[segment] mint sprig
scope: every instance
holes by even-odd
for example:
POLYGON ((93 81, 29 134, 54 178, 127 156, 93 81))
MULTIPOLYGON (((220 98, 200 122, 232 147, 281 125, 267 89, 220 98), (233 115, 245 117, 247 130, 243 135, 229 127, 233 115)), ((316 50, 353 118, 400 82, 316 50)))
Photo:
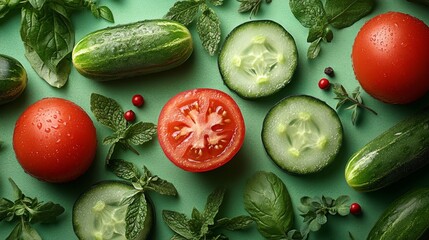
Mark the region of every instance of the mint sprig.
POLYGON ((307 40, 310 44, 307 52, 307 56, 310 60, 316 58, 320 52, 322 42, 331 42, 333 39, 333 33, 330 28, 331 26, 337 29, 347 28, 371 12, 375 3, 375 0, 326 0, 324 5, 321 0, 290 0, 289 2, 290 8, 294 16, 301 24, 303 26, 309 29, 307 40))
POLYGON ((19 239, 26 240, 37 240, 42 239, 36 229, 32 227, 32 224, 39 223, 46 223, 55 221, 56 218, 63 213, 65 209, 61 205, 50 202, 43 203, 36 198, 31 198, 26 196, 10 177, 9 180, 17 198, 13 201, 5 198, 0 198, 0 221, 18 222, 10 234, 6 239, 11 240, 19 239))
POLYGON ((253 223, 253 219, 249 216, 244 216, 244 215, 232 218, 223 218, 217 219, 216 217, 218 213, 224 197, 226 189, 218 188, 208 196, 204 210, 202 212, 195 208, 193 208, 190 219, 185 214, 170 210, 163 210, 163 220, 175 234, 171 239, 190 239, 194 240, 211 239, 228 239, 225 235, 216 231, 217 230, 223 228, 233 231, 248 228, 253 223))
POLYGON ((124 160, 116 159, 110 161, 108 168, 118 177, 130 183, 134 188, 130 193, 126 195, 122 201, 124 203, 128 203, 128 206, 125 220, 126 224, 126 235, 127 239, 135 239, 138 234, 142 229, 148 212, 148 205, 146 193, 149 191, 154 191, 162 195, 175 196, 178 194, 176 189, 173 184, 153 174, 145 167, 144 168, 143 174, 131 163, 124 160))
MULTIPOLYGON (((243 13, 250 12, 250 17, 255 16, 256 16, 264 0, 236 0, 241 3, 240 4, 238 11, 238 12, 243 13)), ((272 0, 266 0, 264 1, 268 4, 272 2, 272 0)))
POLYGON ((105 159, 107 165, 112 157, 118 145, 119 145, 126 149, 130 150, 138 155, 139 153, 133 146, 141 145, 153 139, 153 138, 156 133, 156 125, 152 123, 146 122, 128 123, 123 116, 124 112, 122 108, 115 100, 92 92, 90 101, 91 105, 90 108, 98 122, 113 130, 113 134, 104 138, 103 144, 110 145, 107 155, 105 159))
POLYGON ((221 39, 221 35, 220 20, 216 13, 212 7, 215 6, 220 6, 223 4, 223 0, 181 0, 183 1, 178 1, 172 6, 164 17, 164 18, 176 21, 184 25, 188 26, 196 20, 197 32, 202 44, 205 50, 211 55, 215 55, 218 50, 221 39))

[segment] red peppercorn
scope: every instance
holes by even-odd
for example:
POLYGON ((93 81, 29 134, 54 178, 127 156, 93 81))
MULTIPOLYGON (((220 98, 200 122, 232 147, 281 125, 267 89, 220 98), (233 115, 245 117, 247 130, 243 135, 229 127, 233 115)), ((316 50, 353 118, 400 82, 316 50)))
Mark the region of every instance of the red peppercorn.
POLYGON ((323 78, 319 80, 318 85, 320 89, 328 89, 330 87, 330 83, 328 79, 324 78, 323 78))
POLYGON ((136 119, 136 116, 134 112, 135 111, 129 110, 124 113, 124 118, 127 120, 125 121, 132 122, 136 119))
POLYGON ((354 215, 360 215, 362 212, 361 206, 357 203, 352 203, 350 206, 350 213, 354 215))
POLYGON ((142 95, 138 94, 135 94, 132 98, 132 104, 137 107, 141 107, 144 103, 144 99, 142 95))

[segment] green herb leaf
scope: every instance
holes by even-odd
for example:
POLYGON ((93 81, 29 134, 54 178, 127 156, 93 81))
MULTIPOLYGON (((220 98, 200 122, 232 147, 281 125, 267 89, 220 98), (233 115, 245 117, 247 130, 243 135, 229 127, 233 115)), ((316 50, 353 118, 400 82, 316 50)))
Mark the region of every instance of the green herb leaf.
POLYGON ((374 0, 326 0, 325 6, 327 18, 329 19, 329 23, 335 28, 340 29, 348 27, 352 25, 363 17, 369 14, 372 10, 374 6, 375 2, 374 0))
POLYGON ((242 215, 244 216, 239 216, 232 218, 222 218, 217 220, 216 225, 216 226, 225 228, 226 229, 232 231, 236 230, 240 230, 245 229, 250 227, 254 222, 253 218, 249 216, 246 216, 242 215))
POLYGON ((61 205, 53 203, 54 202, 49 202, 45 203, 40 203, 38 204, 30 211, 31 213, 29 220, 32 223, 46 223, 53 222, 56 218, 57 217, 62 214, 65 210, 61 205))
POLYGON ((184 214, 169 210, 163 210, 162 213, 163 219, 164 221, 169 227, 172 230, 177 234, 186 239, 193 239, 193 233, 190 228, 189 223, 189 221, 186 215, 184 214))
MULTIPOLYGON (((238 11, 239 12, 241 13, 250 12, 250 17, 258 15, 257 14, 262 4, 263 0, 236 0, 241 3, 240 4, 238 11)), ((267 0, 265 1, 267 4, 271 3, 271 0, 267 0)))
POLYGON ((156 128, 155 124, 146 122, 139 122, 131 125, 126 129, 124 138, 127 139, 128 143, 135 145, 140 145, 145 143, 153 139, 153 137, 156 133, 156 128))
POLYGON ((129 205, 127 209, 126 220, 125 218, 126 224, 126 235, 127 239, 136 239, 137 236, 144 226, 144 223, 146 219, 148 210, 148 206, 147 204, 146 197, 143 193, 139 193, 139 194, 134 195, 132 202, 129 205))
POLYGON ((28 0, 28 1, 32 6, 33 8, 37 10, 41 10, 46 1, 47 0, 28 0))
POLYGON ((7 15, 10 11, 14 9, 19 5, 21 1, 19 0, 0 0, 0 19, 7 15))
POLYGON ((280 239, 284 238, 287 231, 292 227, 294 215, 291 202, 290 196, 286 187, 282 181, 274 173, 261 171, 254 174, 254 175, 246 184, 244 192, 244 203, 245 209, 255 221, 259 232, 267 239, 280 239))
POLYGON ((115 159, 115 160, 110 161, 108 165, 109 170, 113 172, 116 176, 125 180, 134 181, 138 181, 139 178, 140 180, 141 175, 137 168, 131 163, 124 160, 119 159, 115 159))
POLYGON ((218 17, 214 11, 210 7, 209 9, 205 3, 202 7, 202 13, 198 19, 197 24, 197 31, 202 42, 203 46, 210 55, 214 55, 217 52, 221 37, 220 21, 218 17))
POLYGON ((195 1, 186 0, 182 1, 178 1, 170 8, 168 12, 164 17, 164 18, 176 21, 181 23, 185 25, 188 25, 193 22, 197 15, 199 10, 200 5, 204 3, 204 1, 199 0, 195 1))
POLYGON ((301 24, 303 26, 307 28, 311 28, 314 26, 324 26, 328 23, 322 1, 320 0, 290 0, 289 2, 290 8, 292 12, 295 17, 301 24))
POLYGON ((224 195, 225 193, 225 189, 216 189, 215 191, 208 196, 206 204, 204 211, 204 217, 207 224, 210 225, 214 224, 214 220, 219 210, 221 203, 222 205, 224 195))
POLYGON ((20 222, 22 223, 18 223, 12 231, 10 235, 5 239, 7 240, 42 240, 41 236, 39 235, 37 231, 33 228, 26 222, 20 222))
POLYGON ((178 194, 177 190, 172 183, 169 182, 157 176, 152 175, 152 174, 145 166, 144 169, 145 175, 148 180, 147 187, 148 188, 160 194, 165 195, 175 196, 178 194))
POLYGON ((97 120, 99 122, 115 131, 120 131, 125 130, 126 126, 126 121, 123 116, 124 112, 121 107, 116 101, 111 98, 106 97, 92 92, 91 97, 90 108, 97 120))

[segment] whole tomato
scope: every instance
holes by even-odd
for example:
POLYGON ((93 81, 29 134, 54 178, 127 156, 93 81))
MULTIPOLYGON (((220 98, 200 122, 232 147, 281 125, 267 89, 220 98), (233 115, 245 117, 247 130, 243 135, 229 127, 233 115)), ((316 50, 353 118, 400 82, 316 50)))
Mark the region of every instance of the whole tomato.
POLYGON ((91 119, 83 109, 71 101, 60 98, 45 98, 38 101, 27 108, 18 119, 16 123, 13 135, 13 147, 18 161, 26 172, 36 178, 49 182, 67 182, 75 179, 84 173, 91 165, 95 156, 97 143, 96 130, 91 119))
POLYGON ((394 104, 404 104, 412 102, 420 98, 428 92, 429 88, 429 61, 427 60, 429 55, 429 28, 425 23, 418 19, 405 13, 395 12, 388 12, 374 17, 364 24, 356 36, 352 50, 352 56, 353 68, 357 79, 364 90, 373 97, 384 102, 394 104))

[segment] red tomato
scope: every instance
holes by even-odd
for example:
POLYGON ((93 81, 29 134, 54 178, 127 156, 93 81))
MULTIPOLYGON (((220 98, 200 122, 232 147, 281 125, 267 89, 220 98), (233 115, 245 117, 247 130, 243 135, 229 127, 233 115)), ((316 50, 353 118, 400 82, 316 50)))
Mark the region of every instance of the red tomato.
POLYGON ((377 16, 365 23, 356 36, 352 51, 352 59, 354 71, 357 79, 364 90, 375 98, 387 103, 398 104, 403 104, 412 102, 423 96, 429 89, 429 62, 427 59, 429 55, 429 27, 423 22, 416 18, 406 14, 397 12, 389 12, 377 16))
POLYGON ((16 157, 20 164, 26 172, 36 178, 49 182, 67 182, 75 179, 84 173, 90 166, 95 156, 97 142, 96 137, 96 130, 91 119, 82 108, 74 103, 64 99, 58 98, 45 98, 28 107, 19 118, 16 123, 13 136, 13 147, 15 151, 16 157))
POLYGON ((176 165, 185 170, 193 172, 202 172, 211 170, 219 167, 231 160, 241 147, 243 143, 245 135, 245 127, 243 117, 239 108, 235 101, 228 95, 221 91, 213 89, 195 89, 182 92, 178 94, 168 101, 161 111, 158 122, 158 138, 162 149, 168 158, 176 165))

